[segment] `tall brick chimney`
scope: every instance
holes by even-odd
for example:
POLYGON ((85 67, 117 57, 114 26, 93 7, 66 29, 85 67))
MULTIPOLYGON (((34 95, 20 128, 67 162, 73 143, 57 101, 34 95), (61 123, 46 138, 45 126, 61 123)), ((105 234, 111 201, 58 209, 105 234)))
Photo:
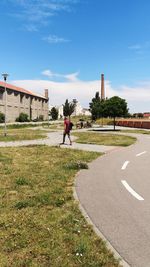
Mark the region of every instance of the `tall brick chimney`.
POLYGON ((48 89, 45 89, 45 98, 49 99, 48 98, 48 89))
POLYGON ((105 97, 105 93, 104 82, 104 74, 101 74, 101 101, 103 99, 104 101, 105 97))

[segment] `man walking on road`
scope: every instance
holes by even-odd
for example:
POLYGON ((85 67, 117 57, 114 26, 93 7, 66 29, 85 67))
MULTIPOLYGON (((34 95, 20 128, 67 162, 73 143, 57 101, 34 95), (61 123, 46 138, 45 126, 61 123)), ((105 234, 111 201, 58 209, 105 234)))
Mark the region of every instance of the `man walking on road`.
POLYGON ((66 116, 64 119, 64 126, 63 139, 63 143, 61 144, 65 144, 65 138, 67 134, 70 142, 70 145, 72 145, 71 136, 70 138, 70 133, 71 127, 70 127, 72 123, 70 121, 66 116))

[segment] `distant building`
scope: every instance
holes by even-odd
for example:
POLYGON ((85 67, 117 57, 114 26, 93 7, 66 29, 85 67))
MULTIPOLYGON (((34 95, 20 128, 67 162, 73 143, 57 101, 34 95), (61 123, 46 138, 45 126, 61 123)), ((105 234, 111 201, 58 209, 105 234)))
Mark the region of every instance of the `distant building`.
MULTIPOLYGON (((21 112, 22 113, 26 113, 31 121, 40 117, 38 116, 42 116, 44 120, 48 120, 48 104, 49 100, 48 95, 48 89, 45 89, 45 96, 40 95, 19 87, 6 83, 6 89, 7 109, 6 118, 7 122, 14 122, 21 112)), ((5 83, 0 81, 0 112, 4 113, 5 115, 5 83)))
POLYGON ((64 114, 63 116, 63 105, 61 105, 57 107, 58 111, 58 117, 59 119, 63 118, 64 114))
POLYGON ((143 113, 143 118, 145 118, 150 119, 150 112, 147 112, 143 113))
POLYGON ((89 109, 85 108, 83 108, 82 111, 82 115, 89 116, 91 116, 91 113, 89 109))
POLYGON ((76 104, 75 105, 75 109, 72 115, 72 116, 76 116, 83 115, 82 109, 83 111, 83 109, 80 103, 75 99, 73 99, 72 103, 76 104))
MULTIPOLYGON (((87 116, 91 116, 91 111, 90 113, 89 109, 85 108, 82 108, 81 104, 75 99, 73 99, 72 103, 76 104, 75 105, 75 109, 71 116, 81 116, 83 115, 87 116)), ((63 112, 63 105, 61 105, 59 106, 50 106, 49 110, 53 109, 51 108, 54 107, 58 110, 58 119, 60 119, 64 117, 63 112)))

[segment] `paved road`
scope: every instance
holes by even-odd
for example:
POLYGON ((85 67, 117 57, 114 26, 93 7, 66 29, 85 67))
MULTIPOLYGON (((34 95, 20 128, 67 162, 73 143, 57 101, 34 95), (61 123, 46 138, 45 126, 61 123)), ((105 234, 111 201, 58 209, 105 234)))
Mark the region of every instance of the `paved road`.
POLYGON ((76 181, 76 192, 80 201, 82 206, 85 210, 93 222, 126 262, 133 267, 150 267, 150 136, 144 135, 138 135, 139 140, 136 144, 129 147, 110 152, 104 156, 99 158, 90 164, 89 170, 81 171, 76 181))

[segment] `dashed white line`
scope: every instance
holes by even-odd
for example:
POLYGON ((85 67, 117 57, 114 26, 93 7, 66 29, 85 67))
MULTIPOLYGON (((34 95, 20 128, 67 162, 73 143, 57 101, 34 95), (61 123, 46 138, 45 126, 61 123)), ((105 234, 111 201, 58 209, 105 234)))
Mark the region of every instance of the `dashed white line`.
POLYGON ((123 170, 126 169, 126 168, 129 163, 129 161, 125 161, 121 169, 123 170))
POLYGON ((138 154, 136 154, 136 157, 140 156, 148 152, 146 151, 144 151, 138 154))
POLYGON ((143 201, 145 199, 142 197, 132 189, 129 185, 125 180, 121 180, 121 181, 124 186, 134 197, 140 201, 143 201))

